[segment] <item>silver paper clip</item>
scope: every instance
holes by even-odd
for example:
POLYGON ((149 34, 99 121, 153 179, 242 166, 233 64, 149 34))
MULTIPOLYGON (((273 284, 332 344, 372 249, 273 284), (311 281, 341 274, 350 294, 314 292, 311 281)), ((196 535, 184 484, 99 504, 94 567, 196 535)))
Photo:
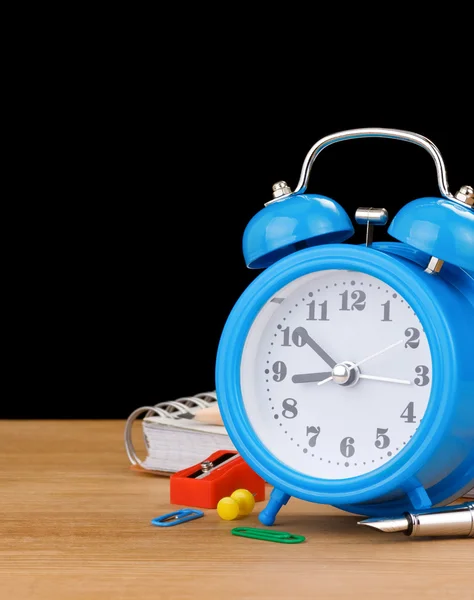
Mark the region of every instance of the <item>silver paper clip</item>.
POLYGON ((167 527, 176 525, 192 520, 205 516, 202 511, 194 509, 182 509, 173 512, 162 515, 152 519, 151 524, 157 526, 163 527, 167 527))

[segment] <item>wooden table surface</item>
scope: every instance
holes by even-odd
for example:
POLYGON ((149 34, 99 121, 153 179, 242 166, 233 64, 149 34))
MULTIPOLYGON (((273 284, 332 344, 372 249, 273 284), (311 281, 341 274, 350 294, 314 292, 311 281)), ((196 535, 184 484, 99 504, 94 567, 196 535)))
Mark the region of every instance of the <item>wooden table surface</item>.
POLYGON ((0 600, 93 600, 143 600, 316 599, 455 598, 474 599, 474 544, 472 539, 410 539, 400 534, 386 534, 356 526, 357 517, 326 506, 315 505, 292 499, 279 513, 276 529, 304 535, 307 541, 293 546, 235 537, 229 532, 236 524, 261 528, 256 516, 264 504, 258 503, 253 513, 241 521, 222 522, 214 511, 207 511, 204 518, 170 528, 158 528, 149 524, 152 518, 178 508, 169 504, 169 479, 130 471, 123 444, 124 421, 0 421, 0 600))

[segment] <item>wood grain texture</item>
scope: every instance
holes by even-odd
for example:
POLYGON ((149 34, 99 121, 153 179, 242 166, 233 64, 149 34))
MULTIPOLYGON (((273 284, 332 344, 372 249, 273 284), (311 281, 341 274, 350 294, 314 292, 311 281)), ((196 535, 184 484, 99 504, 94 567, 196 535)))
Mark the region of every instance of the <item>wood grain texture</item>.
POLYGON ((169 479, 130 471, 123 444, 124 421, 0 421, 0 600, 129 600, 148 600, 315 599, 460 598, 474 600, 474 545, 471 539, 410 539, 398 534, 385 534, 356 526, 357 517, 327 506, 319 506, 293 499, 279 512, 277 529, 307 536, 306 542, 291 546, 231 536, 230 530, 237 525, 260 527, 257 516, 264 503, 259 503, 251 515, 237 522, 222 522, 214 511, 207 511, 204 518, 170 528, 156 528, 149 523, 152 518, 178 508, 169 504, 169 479))

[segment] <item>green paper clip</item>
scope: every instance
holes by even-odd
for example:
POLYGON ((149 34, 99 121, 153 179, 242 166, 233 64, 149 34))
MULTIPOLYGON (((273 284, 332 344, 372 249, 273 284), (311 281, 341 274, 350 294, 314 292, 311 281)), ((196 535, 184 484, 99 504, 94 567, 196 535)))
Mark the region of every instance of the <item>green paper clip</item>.
POLYGON ((231 530, 231 533, 238 536, 275 542, 289 544, 301 543, 306 539, 304 536, 296 535, 286 532, 278 531, 272 531, 258 528, 240 527, 236 527, 231 530))

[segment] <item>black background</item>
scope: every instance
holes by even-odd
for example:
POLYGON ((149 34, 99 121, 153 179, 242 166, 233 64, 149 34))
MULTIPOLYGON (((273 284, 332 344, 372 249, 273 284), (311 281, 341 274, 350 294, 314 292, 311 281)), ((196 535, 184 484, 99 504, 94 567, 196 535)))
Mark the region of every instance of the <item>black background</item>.
MULTIPOLYGON (((216 93, 193 105, 167 103, 165 109, 154 101, 143 104, 139 96, 111 107, 107 101, 94 114, 94 127, 87 127, 73 156, 74 168, 64 176, 62 205, 49 206, 32 217, 30 232, 20 231, 16 246, 22 267, 19 272, 18 313, 12 320, 16 333, 8 351, 14 382, 1 405, 0 418, 125 418, 138 406, 214 389, 214 364, 220 334, 235 301, 260 271, 247 269, 240 249, 246 224, 271 196, 271 185, 282 178, 296 188, 305 155, 320 138, 334 132, 357 127, 388 127, 414 131, 431 139, 442 152, 452 193, 474 181, 472 144, 474 125, 470 116, 455 123, 448 119, 403 117, 394 110, 379 114, 356 114, 325 106, 273 109, 270 95, 260 104, 242 104, 238 98, 225 101, 216 93)), ((342 204, 352 218, 358 206, 386 206, 391 218, 407 201, 439 193, 434 162, 425 150, 404 142, 374 139, 349 141, 326 148, 314 163, 307 191, 330 196, 342 204)), ((363 242, 364 228, 356 225, 356 234, 348 243, 363 242)), ((376 240, 390 240, 385 227, 376 229, 376 240)), ((75 121, 76 133, 86 123, 75 121)))

